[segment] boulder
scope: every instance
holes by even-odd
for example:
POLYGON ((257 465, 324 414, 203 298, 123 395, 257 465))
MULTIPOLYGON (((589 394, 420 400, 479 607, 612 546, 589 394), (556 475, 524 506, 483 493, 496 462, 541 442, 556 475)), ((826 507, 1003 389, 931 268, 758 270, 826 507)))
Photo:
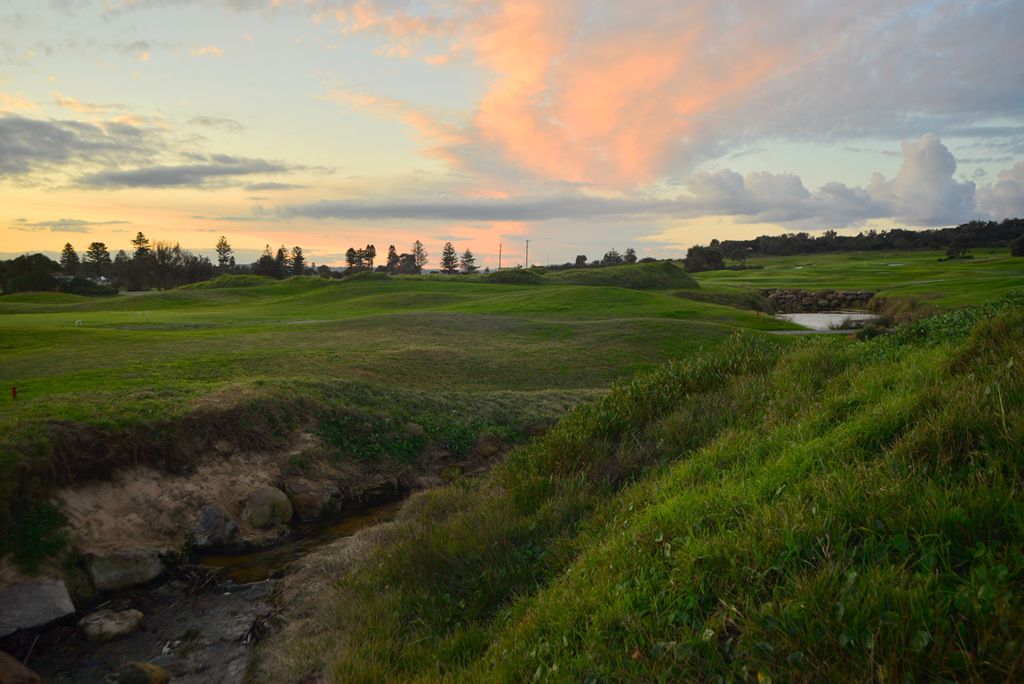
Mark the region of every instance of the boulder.
POLYGON ((440 478, 447 483, 451 483, 460 478, 463 474, 463 469, 461 465, 457 463, 451 463, 444 467, 439 474, 440 478))
POLYGON ((265 528, 286 523, 291 520, 293 513, 292 505, 287 495, 279 489, 269 486, 263 486, 251 493, 246 501, 242 516, 249 524, 256 528, 265 528))
POLYGON ((238 531, 238 526, 236 522, 216 505, 210 505, 200 511, 194 528, 195 544, 199 549, 226 545, 238 531))
POLYGON ((0 637, 6 636, 21 629, 40 627, 58 619, 74 613, 76 609, 65 584, 58 580, 50 580, 35 584, 22 584, 9 586, 0 591, 0 637))
POLYGON ((158 665, 144 662, 132 661, 125 664, 122 668, 119 674, 119 681, 123 684, 165 684, 170 681, 172 676, 169 671, 158 665))
POLYGON ((303 478, 295 477, 284 482, 284 490, 297 516, 302 520, 313 520, 322 516, 331 501, 332 491, 326 487, 311 482, 303 478))
POLYGON ((118 611, 107 609, 89 614, 77 624, 84 639, 90 642, 103 643, 129 636, 145 628, 145 618, 140 611, 133 609, 118 611))
POLYGON ((154 551, 133 551, 135 552, 118 553, 99 556, 91 555, 86 558, 86 569, 95 587, 101 591, 114 591, 148 583, 159 577, 164 572, 164 566, 154 551))
POLYGON ((0 651, 0 684, 41 684, 41 678, 33 671, 24 665, 23 663, 6 652, 0 651))

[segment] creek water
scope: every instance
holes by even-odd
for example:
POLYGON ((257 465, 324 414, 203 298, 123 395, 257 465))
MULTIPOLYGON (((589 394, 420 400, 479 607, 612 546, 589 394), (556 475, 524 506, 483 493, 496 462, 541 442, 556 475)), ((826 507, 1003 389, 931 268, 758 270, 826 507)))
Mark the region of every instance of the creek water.
POLYGON ((840 328, 847 320, 856 327, 862 327, 871 321, 879 319, 877 315, 861 311, 834 311, 835 312, 777 314, 776 317, 786 320, 811 329, 821 331, 840 328))
POLYGON ((326 524, 318 522, 300 523, 292 527, 292 534, 286 541, 274 546, 250 552, 231 554, 205 554, 198 557, 198 564, 220 570, 221 576, 238 584, 263 581, 284 571, 291 563, 314 550, 334 540, 354 534, 364 528, 393 519, 402 505, 402 501, 396 501, 351 513, 326 524))
POLYGON ((120 610, 135 608, 144 614, 147 628, 126 638, 103 644, 88 643, 79 638, 72 619, 52 627, 21 645, 21 650, 7 646, 10 652, 27 663, 46 682, 57 684, 115 681, 125 662, 140 660, 167 668, 176 684, 242 684, 250 653, 246 637, 258 626, 264 624, 274 610, 271 594, 277 577, 295 560, 326 544, 395 517, 403 502, 399 501, 354 512, 325 523, 303 523, 292 526, 292 535, 279 545, 247 553, 199 556, 196 562, 216 571, 226 582, 211 582, 194 593, 179 580, 117 592, 103 606, 120 610))

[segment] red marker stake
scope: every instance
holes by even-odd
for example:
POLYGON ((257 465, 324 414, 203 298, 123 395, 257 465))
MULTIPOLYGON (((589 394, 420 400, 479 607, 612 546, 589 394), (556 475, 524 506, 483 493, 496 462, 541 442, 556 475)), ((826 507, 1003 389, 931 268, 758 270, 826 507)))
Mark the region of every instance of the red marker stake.
POLYGON ((17 387, 13 385, 11 389, 12 393, 12 400, 16 400, 17 398, 17 387))

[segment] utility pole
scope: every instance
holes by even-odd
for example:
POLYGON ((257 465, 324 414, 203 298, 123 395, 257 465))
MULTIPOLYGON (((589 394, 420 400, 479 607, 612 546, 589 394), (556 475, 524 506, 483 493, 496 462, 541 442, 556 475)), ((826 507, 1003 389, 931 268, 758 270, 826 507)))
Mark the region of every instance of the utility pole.
POLYGON ((526 243, 526 257, 525 261, 526 261, 525 267, 528 268, 530 267, 529 262, 529 241, 527 238, 526 243))
POLYGON ((503 244, 499 243, 499 254, 498 269, 496 270, 501 270, 501 261, 502 249, 502 245, 503 244))

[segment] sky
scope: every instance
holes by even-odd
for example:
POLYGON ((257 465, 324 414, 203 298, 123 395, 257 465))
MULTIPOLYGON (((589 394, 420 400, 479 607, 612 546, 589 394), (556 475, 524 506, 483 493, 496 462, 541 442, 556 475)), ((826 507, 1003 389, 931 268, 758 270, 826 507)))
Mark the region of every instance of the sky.
POLYGON ((527 262, 548 265, 633 248, 640 257, 678 258, 692 245, 778 233, 934 228, 1024 215, 1024 3, 1017 1, 862 0, 854 3, 813 0, 261 0, 0 0, 0 259, 39 251, 54 257, 70 242, 81 255, 94 240, 128 252, 137 232, 211 257, 220 235, 226 236, 240 264, 253 261, 266 246, 302 247, 308 262, 342 266, 346 249, 374 244, 379 254, 422 241, 435 268, 446 240, 491 269, 527 262))

